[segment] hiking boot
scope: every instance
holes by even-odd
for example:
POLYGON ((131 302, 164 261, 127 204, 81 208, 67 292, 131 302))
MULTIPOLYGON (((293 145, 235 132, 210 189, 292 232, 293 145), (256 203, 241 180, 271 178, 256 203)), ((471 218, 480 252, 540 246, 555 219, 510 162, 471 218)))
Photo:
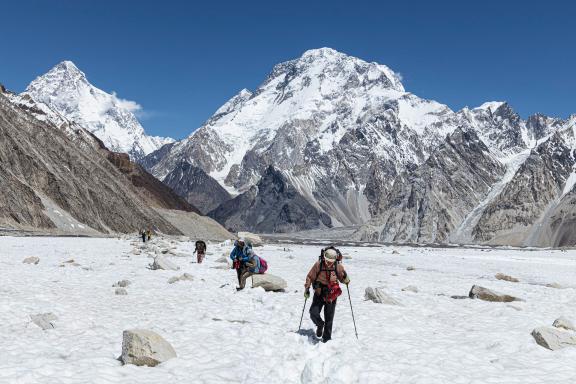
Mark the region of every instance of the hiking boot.
POLYGON ((316 336, 318 337, 322 337, 323 334, 324 324, 317 326, 316 332, 316 336))
POLYGON ((245 288, 239 287, 237 287, 236 290, 239 291, 243 290, 245 288))
POLYGON ((322 343, 325 343, 331 340, 330 338, 322 338, 322 343))

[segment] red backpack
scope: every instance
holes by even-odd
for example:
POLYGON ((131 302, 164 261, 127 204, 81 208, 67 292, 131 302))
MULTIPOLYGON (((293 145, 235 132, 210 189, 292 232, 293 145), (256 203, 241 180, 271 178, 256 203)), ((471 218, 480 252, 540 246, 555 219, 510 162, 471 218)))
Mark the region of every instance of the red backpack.
POLYGON ((322 288, 322 295, 326 303, 332 303, 343 293, 339 285, 338 280, 334 282, 331 281, 331 274, 333 271, 338 279, 338 273, 337 269, 338 263, 341 259, 341 254, 339 250, 333 247, 329 247, 325 249, 322 249, 321 254, 319 259, 320 263, 320 269, 316 277, 315 282, 320 274, 320 273, 325 272, 326 274, 327 285, 322 288), (337 259, 334 262, 334 269, 328 269, 327 264, 324 257, 324 251, 329 248, 335 249, 338 255, 337 259), (321 268, 326 267, 325 270, 321 268))

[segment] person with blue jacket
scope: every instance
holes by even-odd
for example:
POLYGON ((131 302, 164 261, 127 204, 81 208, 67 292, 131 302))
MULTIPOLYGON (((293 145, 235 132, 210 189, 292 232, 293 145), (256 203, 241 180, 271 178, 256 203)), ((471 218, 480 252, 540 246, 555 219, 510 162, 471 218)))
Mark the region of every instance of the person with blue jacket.
POLYGON ((258 273, 260 266, 259 258, 254 252, 249 244, 247 244, 243 237, 234 242, 234 247, 230 255, 230 258, 233 263, 232 269, 236 269, 239 286, 236 290, 242 290, 245 286, 246 279, 255 273, 258 273))

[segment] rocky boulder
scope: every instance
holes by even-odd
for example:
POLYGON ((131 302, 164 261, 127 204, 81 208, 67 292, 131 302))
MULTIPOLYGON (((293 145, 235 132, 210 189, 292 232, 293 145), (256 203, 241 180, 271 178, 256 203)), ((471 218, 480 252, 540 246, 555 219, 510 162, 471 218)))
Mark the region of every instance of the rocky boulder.
POLYGON ((165 258, 161 256, 156 256, 153 263, 148 267, 153 270, 177 270, 180 268, 177 266, 173 263, 165 258))
POLYGON ((380 288, 367 287, 365 290, 365 300, 370 300, 376 303, 392 305, 402 305, 398 301, 389 295, 380 288))
POLYGON ((496 292, 480 286, 474 285, 471 289, 468 296, 472 299, 478 299, 491 302, 504 302, 521 301, 523 300, 512 296, 496 292))
POLYGON ((561 330, 556 328, 548 327, 540 327, 533 330, 531 334, 539 345, 545 348, 552 350, 556 350, 571 346, 576 346, 576 335, 572 333, 561 330))
POLYGON ((39 258, 35 256, 31 256, 24 259, 23 262, 25 264, 32 264, 36 265, 38 264, 40 260, 39 258))
POLYGON ((287 287, 287 282, 283 278, 270 274, 257 274, 253 276, 253 288, 262 287, 266 291, 275 291, 273 292, 284 291, 287 287))
POLYGON ((133 329, 123 331, 122 353, 120 360, 125 364, 133 364, 139 366, 148 366, 153 367, 159 364, 177 356, 175 350, 166 340, 156 333, 152 331, 143 329, 133 329))

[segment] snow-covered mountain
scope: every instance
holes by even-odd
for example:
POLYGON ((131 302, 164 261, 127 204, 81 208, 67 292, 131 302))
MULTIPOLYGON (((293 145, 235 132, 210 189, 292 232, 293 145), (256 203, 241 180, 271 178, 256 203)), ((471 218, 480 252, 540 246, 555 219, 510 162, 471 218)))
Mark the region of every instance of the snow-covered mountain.
MULTIPOLYGON (((184 162, 199 168, 238 198, 217 208, 211 214, 233 229, 251 229, 263 232, 308 229, 311 223, 302 215, 310 215, 330 218, 315 221, 321 226, 364 225, 354 236, 364 239, 387 240, 406 242, 492 241, 475 235, 485 209, 505 188, 534 148, 570 125, 570 121, 535 115, 524 121, 506 102, 488 102, 478 107, 453 111, 441 103, 421 98, 405 90, 398 75, 386 66, 361 60, 328 48, 306 51, 300 58, 276 65, 262 84, 254 91, 243 90, 222 106, 206 123, 187 138, 149 156, 145 160, 153 174, 162 180, 184 162), (282 218, 270 220, 270 215, 282 218)), ((171 179, 171 186, 187 194, 175 184, 187 184, 186 177, 171 179)))
POLYGON ((120 99, 114 94, 109 94, 93 86, 82 72, 71 61, 62 61, 48 72, 31 82, 21 96, 29 98, 41 105, 47 105, 54 113, 47 114, 47 118, 59 126, 62 118, 72 121, 94 133, 112 151, 128 153, 135 160, 139 160, 146 155, 173 141, 169 138, 156 137, 147 135, 134 113, 138 107, 135 103, 120 99))

